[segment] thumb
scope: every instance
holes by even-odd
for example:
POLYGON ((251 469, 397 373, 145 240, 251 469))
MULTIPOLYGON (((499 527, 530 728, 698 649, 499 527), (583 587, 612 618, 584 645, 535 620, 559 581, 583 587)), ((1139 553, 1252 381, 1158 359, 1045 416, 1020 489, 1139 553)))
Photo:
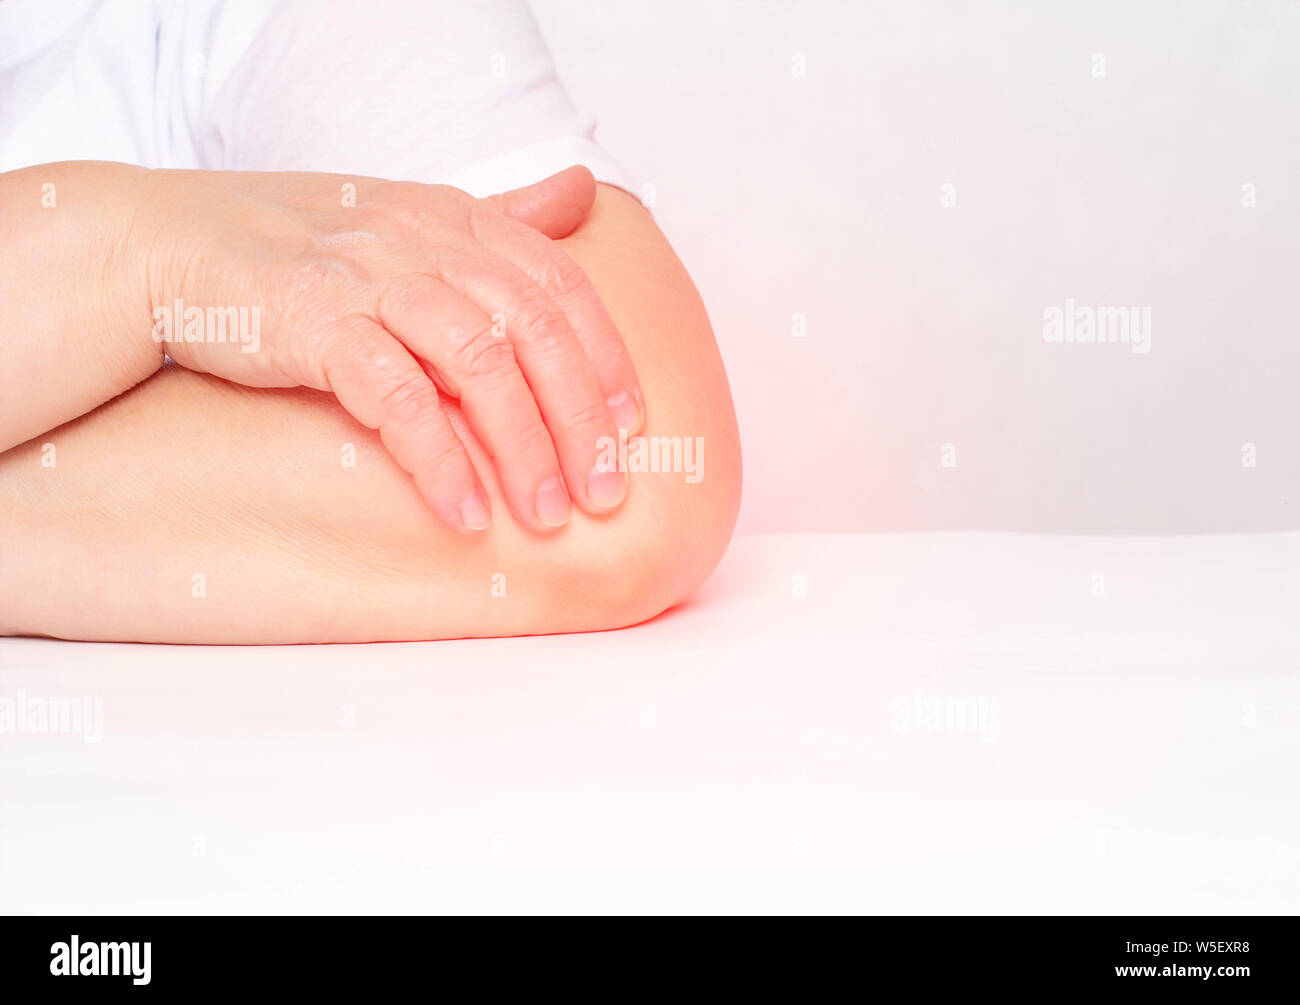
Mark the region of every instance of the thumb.
POLYGON ((575 165, 528 186, 489 197, 485 201, 494 206, 506 216, 523 223, 553 239, 565 238, 574 231, 586 217, 594 203, 596 192, 596 182, 591 172, 585 166, 575 165))

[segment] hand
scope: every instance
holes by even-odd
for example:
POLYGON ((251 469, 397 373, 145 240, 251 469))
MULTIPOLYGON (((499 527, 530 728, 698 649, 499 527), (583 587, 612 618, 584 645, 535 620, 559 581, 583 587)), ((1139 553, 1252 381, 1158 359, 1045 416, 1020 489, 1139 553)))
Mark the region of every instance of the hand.
POLYGON ((141 223, 150 233, 150 293, 155 336, 179 364, 250 386, 307 386, 332 392, 356 419, 374 429, 435 514, 456 529, 475 532, 490 525, 489 503, 467 453, 439 403, 439 392, 457 398, 473 431, 496 462, 504 496, 521 523, 542 532, 567 522, 571 498, 588 513, 604 513, 620 506, 627 492, 626 472, 597 470, 598 440, 639 429, 645 417, 643 399, 628 351, 588 278, 552 241, 574 230, 593 205, 596 183, 586 168, 575 167, 521 190, 480 201, 453 187, 308 173, 154 172, 152 204, 141 223))

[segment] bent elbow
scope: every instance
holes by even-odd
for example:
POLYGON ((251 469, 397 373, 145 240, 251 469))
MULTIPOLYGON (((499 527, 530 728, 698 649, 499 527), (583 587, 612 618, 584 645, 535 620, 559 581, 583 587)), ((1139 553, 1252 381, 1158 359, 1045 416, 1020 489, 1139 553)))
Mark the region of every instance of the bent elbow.
POLYGON ((694 470, 649 472, 633 476, 633 490, 646 498, 608 562, 602 562, 599 590, 606 606, 603 628, 623 627, 643 622, 688 599, 706 580, 725 554, 736 524, 742 490, 742 463, 739 437, 729 396, 713 418, 710 432, 698 436, 693 447, 685 447, 681 455, 699 461, 694 470))

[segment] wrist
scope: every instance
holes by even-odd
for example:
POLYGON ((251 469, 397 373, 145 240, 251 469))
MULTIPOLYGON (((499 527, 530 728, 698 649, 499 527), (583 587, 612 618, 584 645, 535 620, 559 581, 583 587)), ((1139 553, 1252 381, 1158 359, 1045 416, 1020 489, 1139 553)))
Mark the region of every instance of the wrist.
POLYGON ((117 164, 107 186, 112 194, 108 201, 113 238, 107 242, 102 307, 106 330, 122 333, 115 344, 134 383, 150 375, 163 364, 165 347, 153 337, 153 310, 158 303, 154 273, 162 242, 164 215, 158 202, 155 180, 157 172, 133 165, 117 164))
MULTIPOLYGON (((165 352, 182 365, 203 371, 208 368, 203 359, 207 346, 193 342, 197 333, 199 343, 207 342, 201 327, 191 332, 191 312, 196 310, 206 317, 229 296, 229 285, 215 264, 221 261, 220 249, 229 242, 231 235, 213 231, 212 224, 225 225, 227 215, 213 204, 224 196, 227 187, 213 176, 230 173, 182 170, 149 170, 140 177, 136 211, 131 228, 135 247, 129 253, 130 260, 144 263, 143 280, 149 320, 145 335, 161 359, 165 352)), ((238 240, 244 233, 231 226, 238 240)))

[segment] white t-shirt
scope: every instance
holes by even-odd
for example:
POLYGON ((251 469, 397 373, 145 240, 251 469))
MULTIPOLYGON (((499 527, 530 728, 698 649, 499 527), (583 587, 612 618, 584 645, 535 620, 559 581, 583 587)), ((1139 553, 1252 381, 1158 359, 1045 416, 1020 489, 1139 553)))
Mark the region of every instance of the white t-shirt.
POLYGON ((558 78, 535 22, 523 0, 193 0, 0 0, 0 171, 60 160, 116 160, 152 167, 320 171, 452 184, 482 196, 527 184, 577 162, 588 166, 600 181, 629 187, 618 165, 592 141, 594 122, 574 107, 558 78))

